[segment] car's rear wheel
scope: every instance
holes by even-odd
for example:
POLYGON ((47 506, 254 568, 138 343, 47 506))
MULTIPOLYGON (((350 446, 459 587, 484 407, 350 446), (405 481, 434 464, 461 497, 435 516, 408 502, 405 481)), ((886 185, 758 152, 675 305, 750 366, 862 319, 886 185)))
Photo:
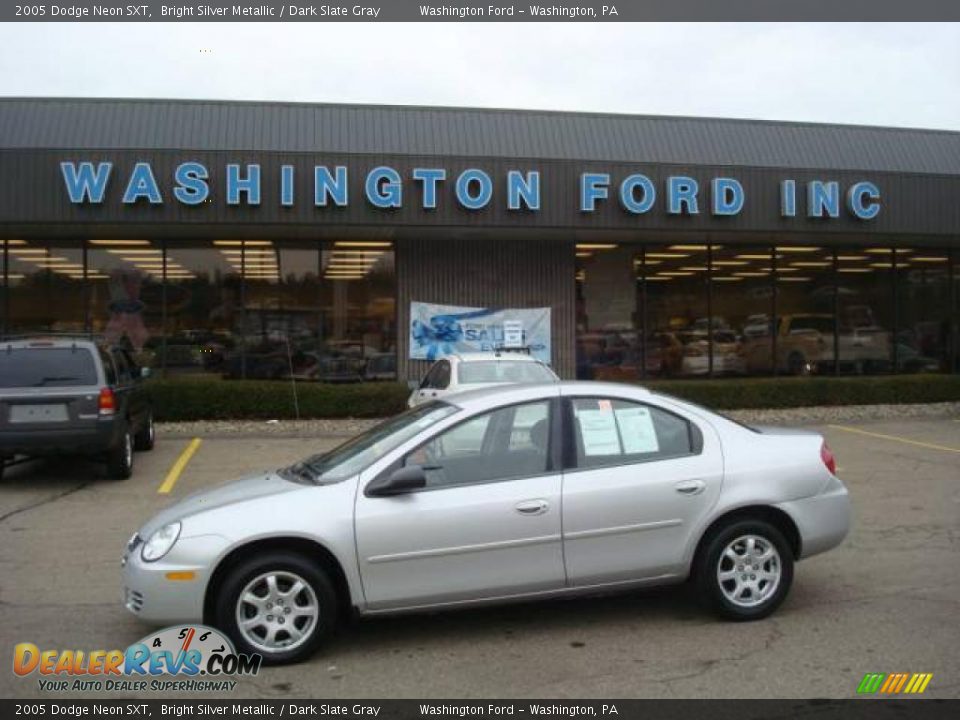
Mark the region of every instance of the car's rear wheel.
POLYGON ((761 519, 741 519, 722 527, 708 539, 698 559, 695 576, 699 597, 712 610, 725 618, 739 621, 759 619, 768 616, 782 603, 788 593, 793 577, 793 561, 792 550, 781 532, 771 524, 761 519))
POLYGON ((107 472, 109 477, 115 479, 127 479, 132 475, 133 461, 133 437, 128 426, 125 428, 119 443, 107 453, 107 472))
POLYGON ((335 626, 337 617, 336 593, 330 579, 323 570, 297 553, 275 552, 254 557, 232 570, 222 585, 216 601, 217 626, 231 637, 240 653, 260 653, 267 664, 284 664, 298 662, 309 658, 335 626))
POLYGON ((134 449, 140 451, 149 451, 153 449, 155 442, 155 429, 152 411, 148 413, 147 418, 139 432, 136 435, 134 439, 134 449))

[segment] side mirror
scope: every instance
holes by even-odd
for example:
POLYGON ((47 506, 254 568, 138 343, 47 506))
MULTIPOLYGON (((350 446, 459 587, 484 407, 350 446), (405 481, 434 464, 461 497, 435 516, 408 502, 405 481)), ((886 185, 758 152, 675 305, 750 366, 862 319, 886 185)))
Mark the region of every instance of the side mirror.
POLYGON ((151 369, 148 367, 140 367, 140 379, 148 379, 151 375, 151 369))
POLYGON ((382 475, 370 483, 366 489, 366 495, 373 497, 386 497, 404 494, 426 487, 426 476, 423 467, 419 465, 411 465, 398 469, 387 475, 382 475))

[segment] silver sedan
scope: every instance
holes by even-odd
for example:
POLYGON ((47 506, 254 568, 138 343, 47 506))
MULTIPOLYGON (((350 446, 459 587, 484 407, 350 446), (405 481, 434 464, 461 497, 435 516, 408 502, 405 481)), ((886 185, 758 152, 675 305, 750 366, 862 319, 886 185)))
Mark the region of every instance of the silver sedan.
POLYGON ((691 580, 704 603, 724 618, 749 621, 771 614, 789 593, 795 562, 837 546, 848 532, 850 512, 847 490, 836 475, 835 459, 820 435, 805 431, 746 427, 700 407, 635 386, 599 383, 566 382, 498 387, 459 394, 406 411, 333 450, 279 470, 262 472, 187 498, 155 516, 132 537, 123 556, 126 608, 151 623, 203 622, 218 627, 233 639, 239 651, 261 653, 267 663, 293 662, 311 655, 345 611, 370 615, 599 592, 691 580))

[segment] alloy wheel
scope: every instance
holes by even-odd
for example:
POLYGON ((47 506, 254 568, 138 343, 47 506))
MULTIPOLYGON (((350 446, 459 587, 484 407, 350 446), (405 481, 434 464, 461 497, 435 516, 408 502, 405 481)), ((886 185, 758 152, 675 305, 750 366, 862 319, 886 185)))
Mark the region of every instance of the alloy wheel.
POLYGON ((266 653, 274 653, 291 650, 305 643, 316 630, 319 618, 319 605, 316 593, 309 583, 294 572, 284 570, 264 572, 248 582, 238 596, 236 607, 236 621, 238 629, 244 640, 257 649, 266 653))
POLYGON ((759 606, 775 595, 780 584, 782 573, 782 565, 780 555, 773 543, 762 535, 748 534, 736 538, 728 544, 721 554, 717 567, 717 580, 725 598, 731 603, 740 608, 751 608, 759 606))

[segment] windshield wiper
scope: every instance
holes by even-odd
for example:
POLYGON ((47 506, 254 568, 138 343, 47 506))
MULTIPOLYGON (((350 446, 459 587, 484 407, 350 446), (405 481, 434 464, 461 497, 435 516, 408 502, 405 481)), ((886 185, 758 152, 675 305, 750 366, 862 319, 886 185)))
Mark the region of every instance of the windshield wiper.
POLYGON ((79 378, 72 376, 48 376, 41 379, 32 386, 37 387, 45 386, 47 383, 54 382, 58 382, 77 381, 79 378))
POLYGON ((298 462, 284 469, 292 474, 314 483, 318 478, 318 474, 307 464, 303 462, 298 462))

